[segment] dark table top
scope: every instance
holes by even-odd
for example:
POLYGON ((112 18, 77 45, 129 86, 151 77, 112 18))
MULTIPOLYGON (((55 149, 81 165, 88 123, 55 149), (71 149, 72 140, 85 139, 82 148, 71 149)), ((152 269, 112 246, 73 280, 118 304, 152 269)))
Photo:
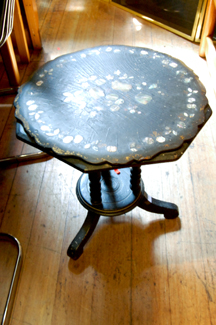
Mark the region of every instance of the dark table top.
POLYGON ((76 168, 83 169, 76 165, 76 160, 84 162, 88 165, 98 165, 123 167, 134 163, 141 164, 152 162, 176 160, 183 153, 212 113, 205 96, 205 90, 193 71, 178 60, 164 54, 149 49, 125 46, 102 46, 65 55, 47 63, 35 73, 29 81, 21 87, 19 93, 14 102, 16 109, 16 117, 24 127, 26 133, 39 148, 52 154, 63 160, 71 158, 76 168), (165 158, 156 160, 158 156, 162 157, 166 153, 165 158))

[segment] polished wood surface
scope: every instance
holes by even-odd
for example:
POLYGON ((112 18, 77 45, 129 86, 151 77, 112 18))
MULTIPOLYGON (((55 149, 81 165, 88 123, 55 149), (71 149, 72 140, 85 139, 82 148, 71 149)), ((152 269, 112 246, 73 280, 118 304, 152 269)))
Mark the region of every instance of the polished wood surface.
MULTIPOLYGON (((28 63, 30 60, 30 55, 25 32, 23 21, 22 12, 21 14, 20 4, 19 0, 14 0, 14 15, 12 18, 12 24, 14 32, 19 55, 19 59, 24 63, 28 63)), ((14 50, 13 44, 11 35, 9 36, 3 45, 0 49, 1 58, 4 63, 4 65, 8 78, 9 82, 12 87, 20 85, 20 75, 18 67, 17 60, 14 50)))
MULTIPOLYGON (((19 239, 23 248, 23 266, 10 325, 65 325, 74 324, 113 325, 168 324, 173 325, 202 324, 207 325, 214 324, 216 317, 216 285, 215 280, 216 268, 215 264, 216 246, 216 203, 215 198, 216 180, 216 118, 214 114, 181 159, 175 162, 142 167, 142 175, 147 192, 154 197, 176 203, 180 211, 179 220, 164 220, 163 216, 145 212, 138 208, 124 215, 113 218, 102 217, 82 257, 76 262, 69 259, 66 254, 67 247, 81 226, 86 216, 86 210, 78 203, 75 192, 76 182, 80 175, 78 171, 55 159, 28 164, 13 165, 8 167, 1 166, 0 177, 1 189, 0 198, 0 231, 11 233, 19 239)), ((199 58, 199 46, 138 18, 106 2, 95 0, 37 0, 40 27, 43 48, 41 52, 31 52, 31 63, 20 65, 20 75, 23 83, 42 64, 60 55, 93 46, 109 44, 121 44, 134 46, 149 47, 176 57, 193 69, 205 86, 210 105, 214 111, 216 101, 205 59, 199 58)), ((15 138, 15 127, 14 110, 12 106, 14 96, 0 97, 0 133, 1 137, 0 148, 1 157, 29 152, 34 150, 15 138)), ((0 64, 0 87, 8 87, 8 81, 2 64, 0 64)))
POLYGON ((37 50, 41 49, 42 45, 41 40, 39 29, 39 25, 38 14, 37 4, 36 0, 22 0, 28 25, 28 27, 32 44, 32 45, 35 50, 39 49, 37 50))
POLYGON ((17 45, 20 58, 23 63, 28 63, 30 60, 30 55, 29 51, 26 37, 24 27, 22 16, 20 8, 19 1, 17 0, 15 0, 14 17, 14 30, 16 39, 16 43, 17 45))
POLYGON ((11 36, 9 36, 6 41, 0 49, 1 56, 4 63, 4 66, 10 82, 10 86, 18 86, 20 82, 20 76, 17 63, 16 57, 13 46, 11 38, 11 36))
POLYGON ((215 26, 216 8, 215 0, 208 0, 205 17, 201 38, 199 53, 201 57, 205 57, 205 55, 208 45, 206 41, 206 37, 210 37, 213 35, 215 26))
POLYGON ((213 40, 209 37, 206 37, 206 49, 205 54, 209 70, 211 76, 212 84, 214 88, 214 89, 216 93, 216 52, 214 44, 212 41, 213 40))
POLYGON ((216 93, 216 52, 215 45, 213 41, 212 37, 214 33, 216 22, 216 0, 208 0, 208 1, 205 18, 203 28, 201 40, 200 44, 199 55, 202 57, 206 58, 212 82, 215 91, 216 93))

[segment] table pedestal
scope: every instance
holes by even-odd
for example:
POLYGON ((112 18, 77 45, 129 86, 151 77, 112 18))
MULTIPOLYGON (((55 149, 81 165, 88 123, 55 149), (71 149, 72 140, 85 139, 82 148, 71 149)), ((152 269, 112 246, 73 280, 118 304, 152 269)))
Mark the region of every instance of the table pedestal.
POLYGON ((145 191, 143 182, 141 178, 141 171, 140 167, 134 167, 132 168, 127 168, 117 171, 115 170, 99 172, 94 172, 87 174, 83 174, 77 182, 76 193, 79 201, 88 211, 87 216, 80 230, 70 245, 67 252, 68 256, 75 260, 79 258, 83 251, 84 246, 92 234, 98 222, 101 215, 111 217, 121 215, 131 210, 137 206, 147 211, 160 214, 164 214, 165 219, 173 219, 179 216, 178 208, 175 204, 161 201, 150 197, 145 191))
POLYGON ((106 45, 67 54, 47 63, 36 72, 27 83, 19 89, 19 93, 14 102, 16 109, 15 115, 20 125, 17 132, 18 138, 85 173, 77 182, 77 196, 80 202, 88 211, 87 218, 68 250, 68 255, 74 259, 80 257, 84 246, 94 230, 101 215, 110 217, 124 214, 137 206, 150 212, 162 214, 168 219, 177 218, 179 209, 176 205, 151 198, 145 191, 141 176, 140 166, 149 164, 175 161, 180 158, 209 118, 212 112, 205 94, 205 89, 194 72, 182 62, 170 56, 151 49, 118 45, 106 45), (115 173, 115 168, 120 168, 120 173, 115 173))

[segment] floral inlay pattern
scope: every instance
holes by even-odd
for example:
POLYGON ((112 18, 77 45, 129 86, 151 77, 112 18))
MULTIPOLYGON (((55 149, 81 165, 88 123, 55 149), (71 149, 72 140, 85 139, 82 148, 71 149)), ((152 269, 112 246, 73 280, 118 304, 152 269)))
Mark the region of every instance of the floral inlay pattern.
POLYGON ((16 111, 16 116, 23 124, 26 130, 40 145, 45 146, 62 155, 80 157, 93 163, 108 161, 115 163, 124 163, 129 160, 140 160, 151 157, 167 148, 177 148, 186 140, 193 136, 204 119, 203 111, 208 102, 204 96, 205 90, 192 71, 181 62, 167 55, 149 49, 135 48, 127 46, 103 46, 66 55, 47 63, 33 75, 32 79, 22 87, 15 101, 16 111))

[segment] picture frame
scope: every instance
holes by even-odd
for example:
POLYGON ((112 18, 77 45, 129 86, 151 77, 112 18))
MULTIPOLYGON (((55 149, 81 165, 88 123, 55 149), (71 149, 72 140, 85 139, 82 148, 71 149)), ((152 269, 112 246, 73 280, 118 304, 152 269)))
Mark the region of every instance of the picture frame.
POLYGON ((207 0, 192 0, 188 1, 184 0, 119 0, 110 0, 113 4, 138 16, 155 24, 160 26, 185 38, 192 41, 199 42, 200 40, 202 28, 207 2, 207 0))

